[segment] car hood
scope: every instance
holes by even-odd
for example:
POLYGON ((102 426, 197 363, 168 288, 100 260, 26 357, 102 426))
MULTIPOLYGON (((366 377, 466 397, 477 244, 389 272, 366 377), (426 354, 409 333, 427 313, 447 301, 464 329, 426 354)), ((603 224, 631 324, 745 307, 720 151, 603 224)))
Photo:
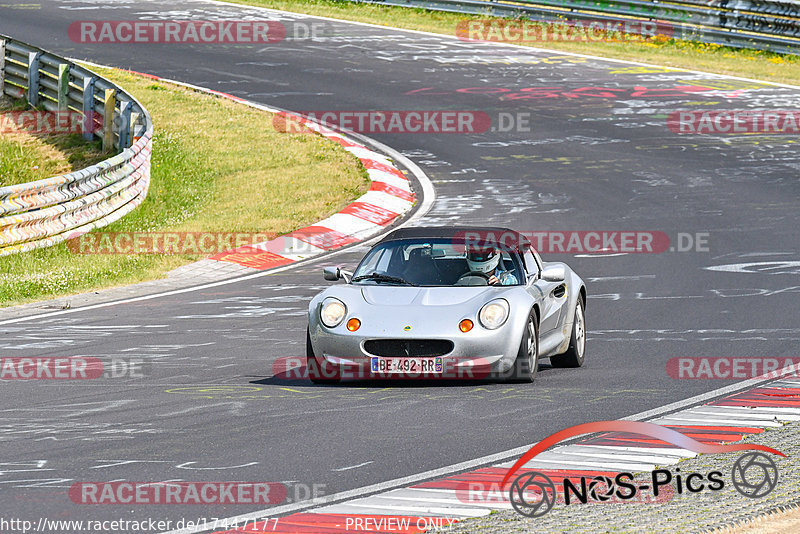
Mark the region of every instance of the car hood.
POLYGON ((475 300, 482 301, 497 297, 507 292, 508 288, 492 287, 409 287, 387 286, 348 286, 352 291, 347 293, 359 293, 365 302, 372 305, 401 306, 450 306, 462 304, 475 300))
POLYGON ((368 303, 374 305, 389 305, 394 306, 411 305, 434 306, 444 306, 462 304, 488 292, 486 287, 473 288, 469 287, 460 287, 456 288, 442 287, 421 288, 417 287, 390 287, 372 286, 360 288, 363 299, 368 303))
POLYGON ((343 301, 353 313, 364 306, 374 308, 387 307, 387 313, 399 312, 401 307, 410 310, 416 309, 441 310, 449 308, 462 311, 471 308, 478 309, 492 299, 502 297, 508 300, 513 306, 515 302, 525 301, 527 303, 531 298, 522 286, 473 286, 451 287, 422 287, 406 286, 337 284, 326 289, 311 300, 309 304, 310 312, 327 297, 334 297, 343 301))

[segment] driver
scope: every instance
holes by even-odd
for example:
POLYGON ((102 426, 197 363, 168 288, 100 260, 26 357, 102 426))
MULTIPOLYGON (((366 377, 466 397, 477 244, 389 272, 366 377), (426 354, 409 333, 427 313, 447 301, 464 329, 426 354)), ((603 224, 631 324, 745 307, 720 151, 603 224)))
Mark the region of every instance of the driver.
POLYGON ((518 283, 517 279, 511 271, 503 270, 501 266, 501 253, 495 249, 488 249, 480 250, 472 249, 467 254, 467 263, 470 271, 478 272, 486 274, 490 285, 513 285, 518 283))

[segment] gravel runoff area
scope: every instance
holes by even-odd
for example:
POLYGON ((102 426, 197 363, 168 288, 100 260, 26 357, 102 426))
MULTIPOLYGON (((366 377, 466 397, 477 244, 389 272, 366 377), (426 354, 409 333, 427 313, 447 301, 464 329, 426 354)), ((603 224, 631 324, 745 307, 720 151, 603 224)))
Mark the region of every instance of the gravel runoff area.
MULTIPOLYGON (((796 422, 767 431, 743 441, 767 445, 784 453, 786 457, 769 455, 776 463, 779 475, 777 485, 773 491, 761 498, 749 498, 738 493, 731 483, 731 473, 734 463, 745 451, 714 455, 708 454, 685 460, 668 468, 676 476, 678 468, 684 477, 693 472, 704 474, 717 470, 723 472, 724 488, 718 491, 705 490, 697 493, 676 493, 671 501, 663 503, 594 503, 565 505, 559 501, 544 517, 528 518, 512 510, 505 510, 482 518, 466 520, 453 526, 451 532, 458 533, 493 534, 547 532, 670 532, 707 532, 720 529, 724 532, 800 532, 800 521, 792 521, 800 508, 800 422, 796 422), (770 518, 789 517, 788 521, 770 527, 770 518), (743 526, 754 518, 758 526, 758 530, 750 530, 754 525, 743 526), (790 510, 787 514, 775 513, 790 510)), ((635 476, 636 482, 650 481, 650 473, 640 473, 635 476)), ((555 486, 560 487, 559 481, 554 480, 555 486)))

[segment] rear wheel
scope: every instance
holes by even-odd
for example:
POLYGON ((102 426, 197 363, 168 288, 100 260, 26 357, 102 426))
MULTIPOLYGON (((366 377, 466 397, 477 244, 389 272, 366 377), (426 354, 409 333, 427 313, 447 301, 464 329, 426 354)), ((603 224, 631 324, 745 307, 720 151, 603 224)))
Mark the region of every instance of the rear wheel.
POLYGON ((307 330, 306 350, 307 354, 307 371, 309 379, 315 384, 335 384, 339 383, 340 379, 338 372, 333 366, 324 361, 321 364, 317 359, 314 352, 310 337, 310 331, 307 330))
POLYGON ((575 316, 568 350, 563 354, 551 357, 550 361, 553 367, 566 368, 574 368, 581 367, 584 362, 585 354, 586 332, 585 323, 584 304, 581 298, 578 298, 575 311, 575 316))
POLYGON ((508 380, 514 382, 532 382, 538 370, 538 322, 535 312, 531 311, 522 336, 518 353, 511 371, 512 373, 508 380))

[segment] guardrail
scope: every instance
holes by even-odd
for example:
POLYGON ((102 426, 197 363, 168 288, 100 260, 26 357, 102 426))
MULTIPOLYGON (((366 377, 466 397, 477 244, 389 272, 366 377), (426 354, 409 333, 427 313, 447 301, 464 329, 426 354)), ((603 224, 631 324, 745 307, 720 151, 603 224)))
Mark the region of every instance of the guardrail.
POLYGON ((796 0, 671 0, 667 2, 635 0, 534 0, 496 1, 474 0, 350 0, 355 2, 387 5, 512 18, 524 18, 543 22, 584 21, 647 21, 671 26, 673 38, 743 48, 749 48, 781 53, 800 54, 800 3, 796 0))
POLYGON ((32 107, 50 112, 76 112, 82 114, 81 129, 86 140, 102 139, 104 151, 120 151, 117 155, 90 167, 71 173, 24 184, 0 187, 0 256, 7 255, 53 245, 114 222, 137 207, 145 199, 149 185, 153 128, 149 114, 132 96, 102 77, 63 58, 0 34, 0 93, 16 99, 25 98, 32 107))

